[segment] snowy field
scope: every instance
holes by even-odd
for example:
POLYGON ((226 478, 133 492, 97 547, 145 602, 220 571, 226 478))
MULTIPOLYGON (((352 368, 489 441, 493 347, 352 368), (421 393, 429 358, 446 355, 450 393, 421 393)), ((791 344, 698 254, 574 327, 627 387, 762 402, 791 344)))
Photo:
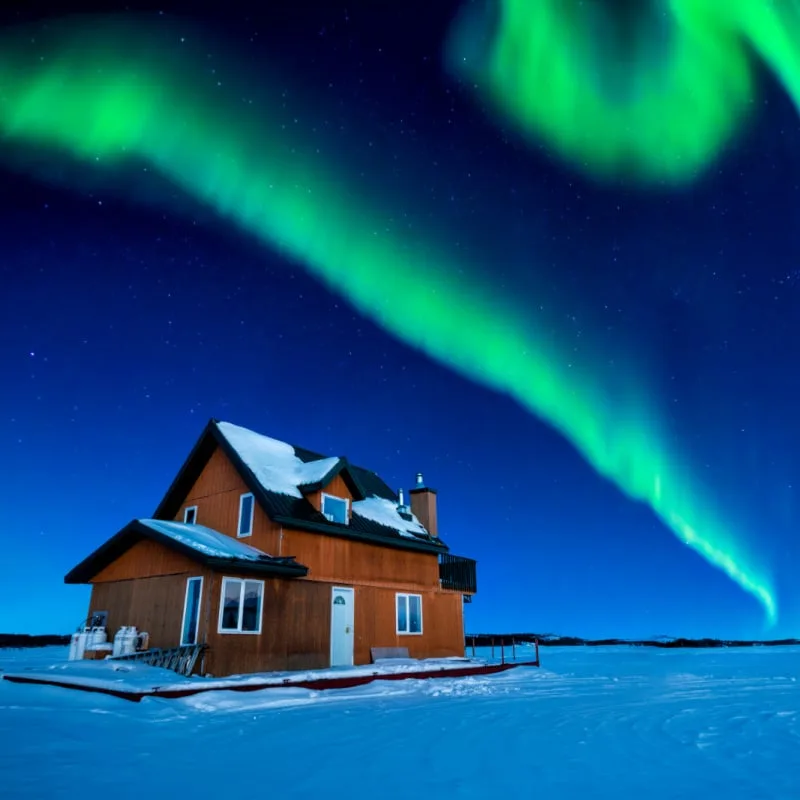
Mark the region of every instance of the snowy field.
MULTIPOLYGON (((139 703, 52 687, 0 683, 0 795, 4 798, 145 797, 201 797, 340 798, 485 798, 497 796, 533 798, 699 798, 800 799, 800 648, 762 648, 672 651, 623 647, 615 648, 541 648, 543 668, 519 668, 497 676, 376 683, 354 689, 319 692, 285 688, 246 693, 215 691, 180 700, 146 699, 139 703)), ((38 672, 66 657, 66 647, 0 651, 0 670, 11 673, 33 668, 38 672)))

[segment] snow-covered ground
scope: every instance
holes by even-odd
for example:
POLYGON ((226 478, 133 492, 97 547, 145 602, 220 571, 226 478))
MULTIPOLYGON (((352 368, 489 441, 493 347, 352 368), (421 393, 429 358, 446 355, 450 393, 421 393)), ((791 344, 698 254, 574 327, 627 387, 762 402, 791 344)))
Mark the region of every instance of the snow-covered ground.
MULTIPOLYGON (((3 798, 115 797, 254 796, 281 798, 483 798, 508 795, 529 798, 748 798, 800 798, 800 648, 758 648, 719 650, 668 650, 621 648, 542 648, 542 668, 520 668, 496 676, 384 682, 346 690, 312 691, 285 687, 248 693, 214 691, 181 700, 145 699, 140 703, 52 687, 0 683, 0 784, 3 798)), ((67 656, 65 647, 0 651, 0 671, 42 670, 67 656)))

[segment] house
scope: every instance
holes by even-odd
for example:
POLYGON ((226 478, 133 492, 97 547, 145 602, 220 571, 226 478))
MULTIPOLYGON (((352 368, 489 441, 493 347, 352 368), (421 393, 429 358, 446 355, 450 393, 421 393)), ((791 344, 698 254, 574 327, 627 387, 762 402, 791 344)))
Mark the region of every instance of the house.
POLYGON ((219 676, 246 672, 307 669, 370 663, 374 648, 406 648, 412 658, 464 655, 463 605, 476 591, 475 561, 453 555, 438 534, 437 495, 418 474, 408 505, 374 472, 355 466, 342 457, 326 457, 226 422, 210 420, 151 518, 132 521, 67 574, 65 583, 92 585, 89 615, 105 612, 110 637, 123 625, 147 631, 151 648, 170 648, 188 644, 205 643, 203 672, 219 676))

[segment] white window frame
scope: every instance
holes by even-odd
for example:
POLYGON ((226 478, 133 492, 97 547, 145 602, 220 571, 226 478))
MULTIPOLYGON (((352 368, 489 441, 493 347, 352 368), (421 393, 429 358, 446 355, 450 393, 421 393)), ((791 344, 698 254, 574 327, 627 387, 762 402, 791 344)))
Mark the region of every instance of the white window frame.
POLYGON ((253 494, 248 492, 240 495, 239 512, 237 524, 237 538, 246 538, 251 536, 253 532, 254 513, 255 507, 255 502, 253 494), (247 533, 241 533, 242 523, 242 513, 245 499, 249 497, 252 501, 250 507, 250 517, 247 533))
POLYGON ((397 592, 396 597, 395 611, 396 631, 397 635, 412 636, 419 636, 423 635, 424 627, 424 620, 423 597, 420 593, 397 592), (401 598, 405 601, 406 607, 406 620, 407 626, 410 626, 410 606, 409 597, 415 597, 419 598, 420 610, 420 630, 413 632, 409 630, 404 631, 399 629, 399 605, 401 598))
POLYGON ((264 594, 265 582, 262 580, 257 580, 249 578, 223 577, 221 585, 219 606, 218 625, 218 634, 245 635, 260 635, 262 630, 264 609, 264 594), (244 584, 247 583, 256 583, 260 585, 260 612, 258 618, 258 629, 254 631, 247 631, 241 630, 242 621, 244 612, 244 584), (236 629, 226 629, 222 627, 224 611, 224 603, 226 584, 236 582, 241 584, 240 594, 238 628, 236 629))
POLYGON ((198 506, 194 504, 193 506, 189 506, 184 509, 184 520, 183 520, 185 524, 196 524, 197 520, 198 506), (192 522, 188 523, 187 518, 189 511, 194 511, 194 518, 192 522))
POLYGON ((198 613, 195 631, 195 644, 198 644, 199 632, 199 627, 201 615, 200 612, 202 608, 203 590, 203 576, 192 576, 187 579, 186 589, 184 601, 184 608, 181 625, 181 638, 180 636, 181 647, 187 644, 184 640, 184 635, 186 619, 186 615, 188 610, 188 602, 190 586, 193 581, 200 580, 200 586, 198 604, 198 613))
POLYGON ((341 497, 323 492, 321 495, 321 502, 320 509, 324 516, 325 498, 329 498, 346 503, 345 504, 345 519, 344 523, 338 523, 328 519, 329 522, 334 522, 334 524, 349 524, 350 512, 350 499, 341 497))

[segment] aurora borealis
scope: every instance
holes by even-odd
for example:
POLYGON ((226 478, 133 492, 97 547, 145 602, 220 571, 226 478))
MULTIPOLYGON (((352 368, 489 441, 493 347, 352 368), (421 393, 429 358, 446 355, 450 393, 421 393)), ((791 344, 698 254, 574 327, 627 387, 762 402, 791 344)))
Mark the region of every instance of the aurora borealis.
MULTIPOLYGON (((6 29, 0 51, 0 151, 9 167, 42 183, 84 192, 100 186, 117 197, 183 214, 188 197, 289 265, 298 265, 391 336, 481 386, 510 397, 565 438, 588 465, 626 497, 649 508, 667 532, 724 575, 760 605, 768 624, 778 621, 778 596, 771 560, 719 488, 672 427, 650 353, 641 351, 635 331, 612 337, 590 321, 578 349, 562 319, 590 301, 577 289, 552 293, 554 248, 543 235, 509 264, 486 265, 487 251, 455 241, 452 225, 432 213, 413 181, 392 192, 387 157, 366 178, 357 142, 369 139, 354 126, 352 149, 323 145, 310 131, 329 123, 325 103, 315 106, 308 75, 294 76, 276 61, 253 81, 252 67, 231 45, 180 21, 122 14, 50 20, 45 28, 6 29), (492 277, 492 272, 524 272, 525 291, 492 277), (156 194, 139 186, 142 169, 163 179, 156 194), (206 69, 207 52, 214 51, 214 74, 206 69), (290 123, 310 119, 305 131, 290 123)), ((685 183, 722 154, 748 115, 756 83, 744 36, 794 96, 793 49, 780 36, 794 10, 712 15, 708 3, 675 0, 662 51, 651 54, 654 20, 630 14, 632 70, 602 77, 604 86, 585 79, 605 45, 591 44, 593 27, 571 4, 507 2, 498 16, 463 16, 440 45, 452 67, 461 54, 460 66, 532 140, 542 139, 593 175, 632 176, 640 180, 685 183)), ((420 148, 395 157, 412 171, 420 148)))
POLYGON ((491 3, 468 4, 451 37, 447 59, 453 71, 472 80, 502 115, 533 141, 544 140, 573 164, 605 177, 620 175, 648 182, 680 182, 694 178, 720 154, 753 108, 757 95, 754 54, 775 73, 800 107, 800 6, 795 0, 719 2, 715 0, 645 0, 636 3, 565 0, 497 0, 491 3))

